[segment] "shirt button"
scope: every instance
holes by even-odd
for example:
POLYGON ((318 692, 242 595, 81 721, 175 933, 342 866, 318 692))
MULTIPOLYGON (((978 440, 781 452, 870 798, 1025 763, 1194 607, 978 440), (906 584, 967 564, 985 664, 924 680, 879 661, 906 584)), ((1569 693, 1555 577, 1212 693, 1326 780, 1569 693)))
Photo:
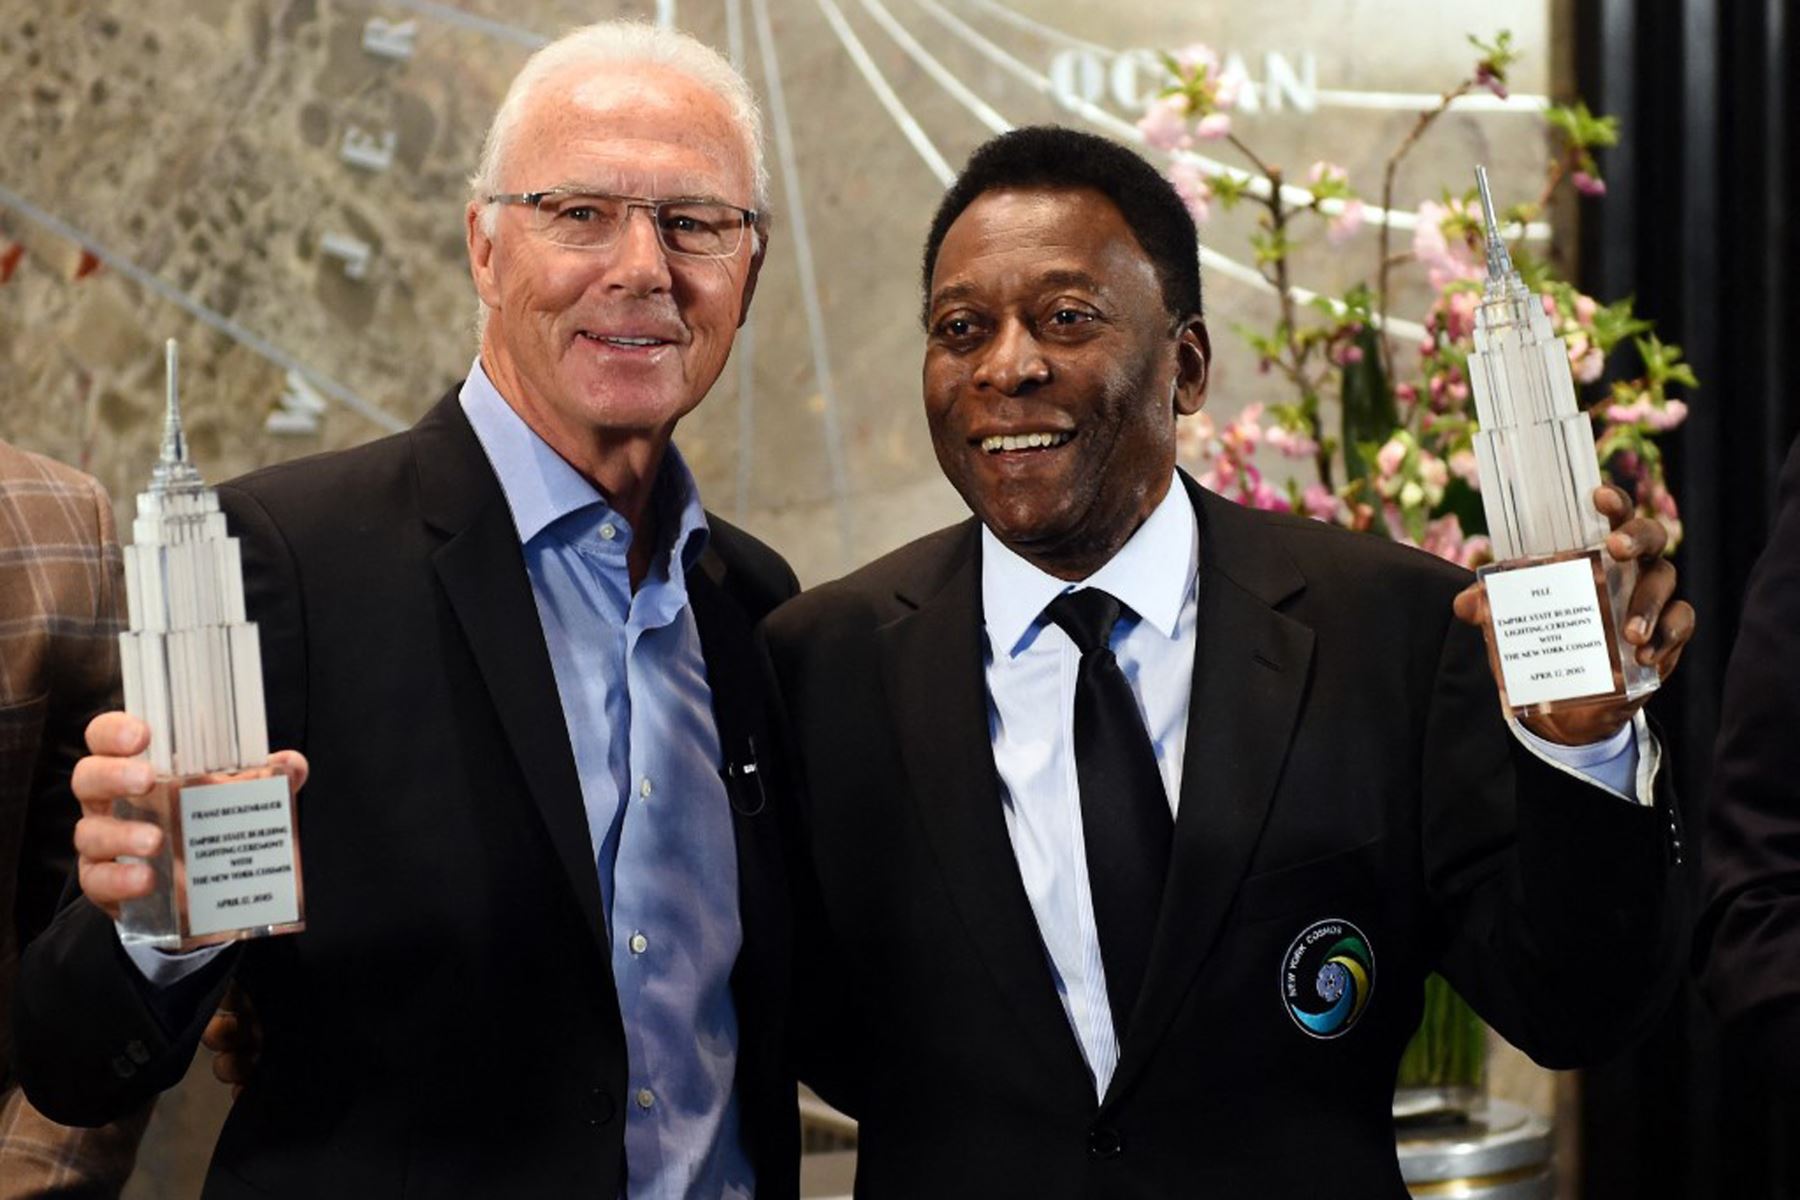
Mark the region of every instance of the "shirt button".
POLYGON ((606 541, 611 541, 615 539, 617 535, 617 531, 614 525, 609 523, 601 525, 598 531, 601 538, 606 541))
POLYGON ((635 1098, 639 1109, 648 1110, 654 1105, 655 1099, 653 1092, 647 1087, 638 1089, 635 1098))
POLYGON ((630 951, 635 955, 643 954, 648 949, 648 938, 640 932, 632 935, 629 940, 630 951))
POLYGON ((653 791, 652 781, 647 776, 641 780, 639 790, 641 796, 646 798, 650 797, 653 791))

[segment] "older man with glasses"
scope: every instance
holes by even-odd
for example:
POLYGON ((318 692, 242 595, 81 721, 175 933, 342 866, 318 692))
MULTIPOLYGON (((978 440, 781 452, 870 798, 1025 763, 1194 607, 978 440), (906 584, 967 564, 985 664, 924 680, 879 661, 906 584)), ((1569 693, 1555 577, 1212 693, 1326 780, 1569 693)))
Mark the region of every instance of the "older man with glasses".
POLYGON ((111 817, 113 800, 148 788, 144 725, 121 713, 96 719, 74 785, 87 813, 76 832, 82 891, 27 953, 19 1005, 20 1068, 28 1093, 49 1114, 77 1124, 112 1119, 182 1077, 223 988, 235 978, 256 1001, 262 1054, 213 1155, 207 1195, 787 1197, 797 1192, 794 1089, 780 1062, 787 945, 776 843, 753 767, 767 739, 749 631, 796 586, 774 552, 705 512, 671 434, 717 379, 749 304, 765 247, 760 123, 749 88, 718 55, 681 34, 611 23, 580 30, 536 53, 514 82, 491 127, 465 216, 469 262, 481 306, 481 351, 466 377, 407 434, 256 473, 220 488, 244 557, 250 612, 262 629, 272 743, 287 747, 304 785, 299 820, 307 878, 307 931, 297 936, 173 956, 121 945, 109 917, 151 885, 147 867, 120 859, 152 852, 159 831, 111 817))

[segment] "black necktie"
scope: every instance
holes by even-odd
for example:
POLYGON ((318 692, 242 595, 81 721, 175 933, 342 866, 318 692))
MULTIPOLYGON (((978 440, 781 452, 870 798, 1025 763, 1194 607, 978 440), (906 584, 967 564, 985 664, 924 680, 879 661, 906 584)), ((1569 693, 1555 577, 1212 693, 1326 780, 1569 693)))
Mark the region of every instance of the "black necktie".
POLYGON ((1122 1044, 1145 972, 1169 862, 1173 823, 1167 796, 1137 701, 1108 643, 1122 605, 1105 591, 1089 588, 1060 595, 1046 607, 1045 615, 1067 633, 1082 652, 1075 689, 1074 742, 1088 877, 1115 1033, 1122 1044))

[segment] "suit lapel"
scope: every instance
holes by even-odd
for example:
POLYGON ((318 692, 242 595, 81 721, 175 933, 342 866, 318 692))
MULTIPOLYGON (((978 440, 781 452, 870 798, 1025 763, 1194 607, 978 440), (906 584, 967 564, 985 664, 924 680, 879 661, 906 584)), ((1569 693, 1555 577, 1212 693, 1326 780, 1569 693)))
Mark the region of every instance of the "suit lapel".
POLYGON ((1147 1065, 1215 941, 1262 832, 1290 742, 1311 667, 1313 631, 1273 607, 1303 587, 1303 577, 1251 515, 1203 491, 1183 474, 1200 523, 1201 556, 1196 649, 1179 807, 1169 877, 1142 993, 1106 1101, 1123 1094, 1147 1065))
POLYGON ((598 875, 565 720, 516 530, 495 475, 462 412, 454 389, 413 431, 420 485, 421 509, 428 523, 450 536, 433 554, 433 565, 474 656, 508 742, 598 949, 608 954, 598 875))
POLYGON ((1006 827, 989 732, 983 664, 978 525, 969 522, 946 581, 913 612, 880 628, 883 671, 903 760, 927 835, 957 908, 995 982, 1041 1051, 1085 1076, 1088 1070, 1055 990, 1055 984, 1006 827))

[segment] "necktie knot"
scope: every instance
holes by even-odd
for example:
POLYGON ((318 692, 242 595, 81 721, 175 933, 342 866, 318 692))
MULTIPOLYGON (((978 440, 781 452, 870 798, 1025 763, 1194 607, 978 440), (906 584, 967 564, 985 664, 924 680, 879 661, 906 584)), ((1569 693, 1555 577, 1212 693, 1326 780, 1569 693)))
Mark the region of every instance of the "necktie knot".
POLYGON ((1104 591, 1096 588, 1085 588, 1056 596, 1044 610, 1049 620, 1063 629, 1084 655, 1096 650, 1108 648, 1112 631, 1122 612, 1122 602, 1104 591))

